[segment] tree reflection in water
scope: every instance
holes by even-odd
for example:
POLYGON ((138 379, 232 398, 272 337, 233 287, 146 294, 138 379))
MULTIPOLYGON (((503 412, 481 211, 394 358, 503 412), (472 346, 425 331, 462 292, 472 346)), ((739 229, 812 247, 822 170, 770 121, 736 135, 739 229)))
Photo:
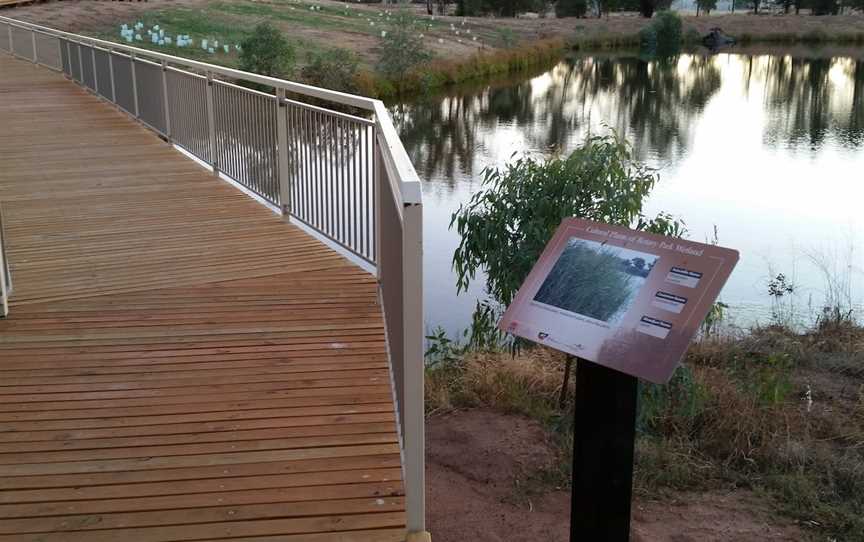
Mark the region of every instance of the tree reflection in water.
POLYGON ((686 155, 698 130, 706 105, 722 91, 731 102, 729 114, 740 113, 748 102, 758 100, 764 112, 763 141, 766 146, 819 150, 827 138, 835 138, 840 144, 858 148, 864 141, 864 62, 843 58, 807 59, 769 55, 751 56, 729 54, 709 56, 695 54, 650 61, 636 57, 582 57, 565 60, 543 74, 516 82, 507 82, 480 87, 457 89, 449 95, 422 99, 391 107, 406 148, 423 178, 451 184, 458 178, 475 177, 500 146, 541 155, 567 151, 577 145, 589 131, 602 131, 606 125, 625 135, 633 144, 637 157, 661 164, 678 161, 686 155))

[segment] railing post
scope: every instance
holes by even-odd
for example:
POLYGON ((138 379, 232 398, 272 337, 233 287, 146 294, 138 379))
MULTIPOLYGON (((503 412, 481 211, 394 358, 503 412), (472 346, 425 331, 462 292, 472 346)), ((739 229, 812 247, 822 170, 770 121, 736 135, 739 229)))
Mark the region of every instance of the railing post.
POLYGON ((217 158, 216 131, 215 126, 215 113, 214 106, 213 85, 214 85, 212 72, 207 72, 206 101, 208 123, 211 158, 211 165, 215 176, 219 176, 219 170, 217 158))
POLYGON ((373 229, 373 244, 372 258, 376 263, 376 277, 380 284, 382 278, 381 251, 381 241, 382 237, 381 224, 382 195, 384 192, 384 167, 382 163, 382 158, 378 140, 378 129, 377 124, 372 127, 372 148, 373 158, 372 162, 373 176, 373 181, 370 186, 373 191, 373 207, 372 211, 373 229))
POLYGON ((12 26, 11 24, 7 24, 7 31, 9 43, 9 50, 10 52, 13 56, 14 58, 15 53, 15 49, 13 35, 12 26))
POLYGON ((96 62, 96 49, 95 45, 91 47, 91 56, 94 84, 94 91, 98 96, 100 87, 98 74, 96 62))
POLYGON ((278 160, 278 173, 280 197, 281 208, 283 216, 289 217, 292 209, 290 168, 288 148, 288 134, 287 117, 288 105, 286 101, 286 91, 282 88, 278 88, 276 92, 277 104, 277 132, 278 160))
MULTIPOLYGON (((79 63, 78 62, 79 68, 79 75, 80 81, 75 81, 84 86, 86 86, 83 77, 84 76, 83 69, 83 57, 81 49, 81 45, 80 42, 76 42, 76 46, 79 63)), ((74 74, 73 79, 74 81, 74 74)))
POLYGON ((403 334, 404 348, 403 365, 404 389, 403 395, 404 407, 403 432, 406 485, 407 526, 409 533, 422 533, 426 530, 425 523, 425 451, 424 360, 422 236, 422 205, 418 203, 406 203, 403 208, 402 264, 403 334))
POLYGON ((37 44, 36 39, 36 32, 32 30, 31 31, 31 36, 33 51, 33 62, 34 64, 38 64, 37 44))
POLYGON ((164 109, 166 128, 166 132, 165 134, 170 145, 172 138, 171 121, 170 114, 167 79, 167 61, 163 59, 161 63, 162 71, 162 85, 164 109))
POLYGON ((134 114, 136 118, 140 118, 139 111, 136 70, 135 59, 135 54, 130 52, 130 61, 131 73, 133 96, 134 114))
MULTIPOLYGON (((68 77, 74 81, 74 77, 72 69, 72 56, 71 41, 67 39, 66 41, 67 55, 67 59, 69 66, 69 73, 68 77)), ((65 77, 65 71, 64 74, 65 77)))
POLYGON ((8 302, 9 290, 11 286, 11 277, 9 268, 6 260, 5 245, 2 216, 2 212, 0 212, 0 317, 5 317, 9 314, 8 302))
POLYGON ((116 91, 114 70, 113 61, 113 55, 114 57, 113 49, 108 49, 109 67, 110 80, 111 90, 111 99, 112 103, 116 104, 116 91))

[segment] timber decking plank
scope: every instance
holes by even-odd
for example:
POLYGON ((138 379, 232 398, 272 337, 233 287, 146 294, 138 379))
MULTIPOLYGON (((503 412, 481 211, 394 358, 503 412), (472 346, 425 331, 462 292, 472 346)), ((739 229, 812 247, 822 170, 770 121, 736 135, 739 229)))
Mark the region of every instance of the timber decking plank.
POLYGON ((0 324, 0 540, 148 542, 191 540, 394 542, 404 539, 405 510, 400 453, 382 316, 375 277, 193 162, 115 108, 57 74, 0 53, 0 199, 14 284, 10 316, 0 324))

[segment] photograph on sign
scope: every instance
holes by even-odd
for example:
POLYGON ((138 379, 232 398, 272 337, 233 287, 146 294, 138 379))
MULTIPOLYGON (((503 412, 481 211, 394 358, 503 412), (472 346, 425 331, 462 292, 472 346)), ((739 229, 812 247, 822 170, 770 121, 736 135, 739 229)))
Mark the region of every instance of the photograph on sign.
POLYGON ((651 234, 620 227, 572 218, 564 220, 502 318, 501 328, 514 334, 653 382, 667 382, 738 260, 738 252, 730 249, 651 234))

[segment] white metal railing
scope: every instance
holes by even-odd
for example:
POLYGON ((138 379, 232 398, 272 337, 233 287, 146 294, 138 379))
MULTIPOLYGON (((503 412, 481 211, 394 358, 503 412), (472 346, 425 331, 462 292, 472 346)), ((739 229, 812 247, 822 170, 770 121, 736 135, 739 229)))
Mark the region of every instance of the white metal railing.
POLYGON ((381 101, 205 63, 0 17, 0 50, 61 72, 211 167, 215 175, 224 175, 354 256, 375 267, 379 281, 393 378, 403 455, 409 532, 425 531, 424 474, 422 252, 422 203, 419 179, 381 101), (275 95, 241 85, 251 83, 275 89, 275 95), (370 118, 341 112, 347 106, 364 111, 370 118), (337 106, 333 109, 308 103, 302 99, 337 106))
POLYGON ((0 317, 7 317, 9 310, 9 306, 8 299, 11 292, 12 286, 11 270, 9 264, 6 252, 6 241, 3 220, 2 206, 0 206, 0 317))

